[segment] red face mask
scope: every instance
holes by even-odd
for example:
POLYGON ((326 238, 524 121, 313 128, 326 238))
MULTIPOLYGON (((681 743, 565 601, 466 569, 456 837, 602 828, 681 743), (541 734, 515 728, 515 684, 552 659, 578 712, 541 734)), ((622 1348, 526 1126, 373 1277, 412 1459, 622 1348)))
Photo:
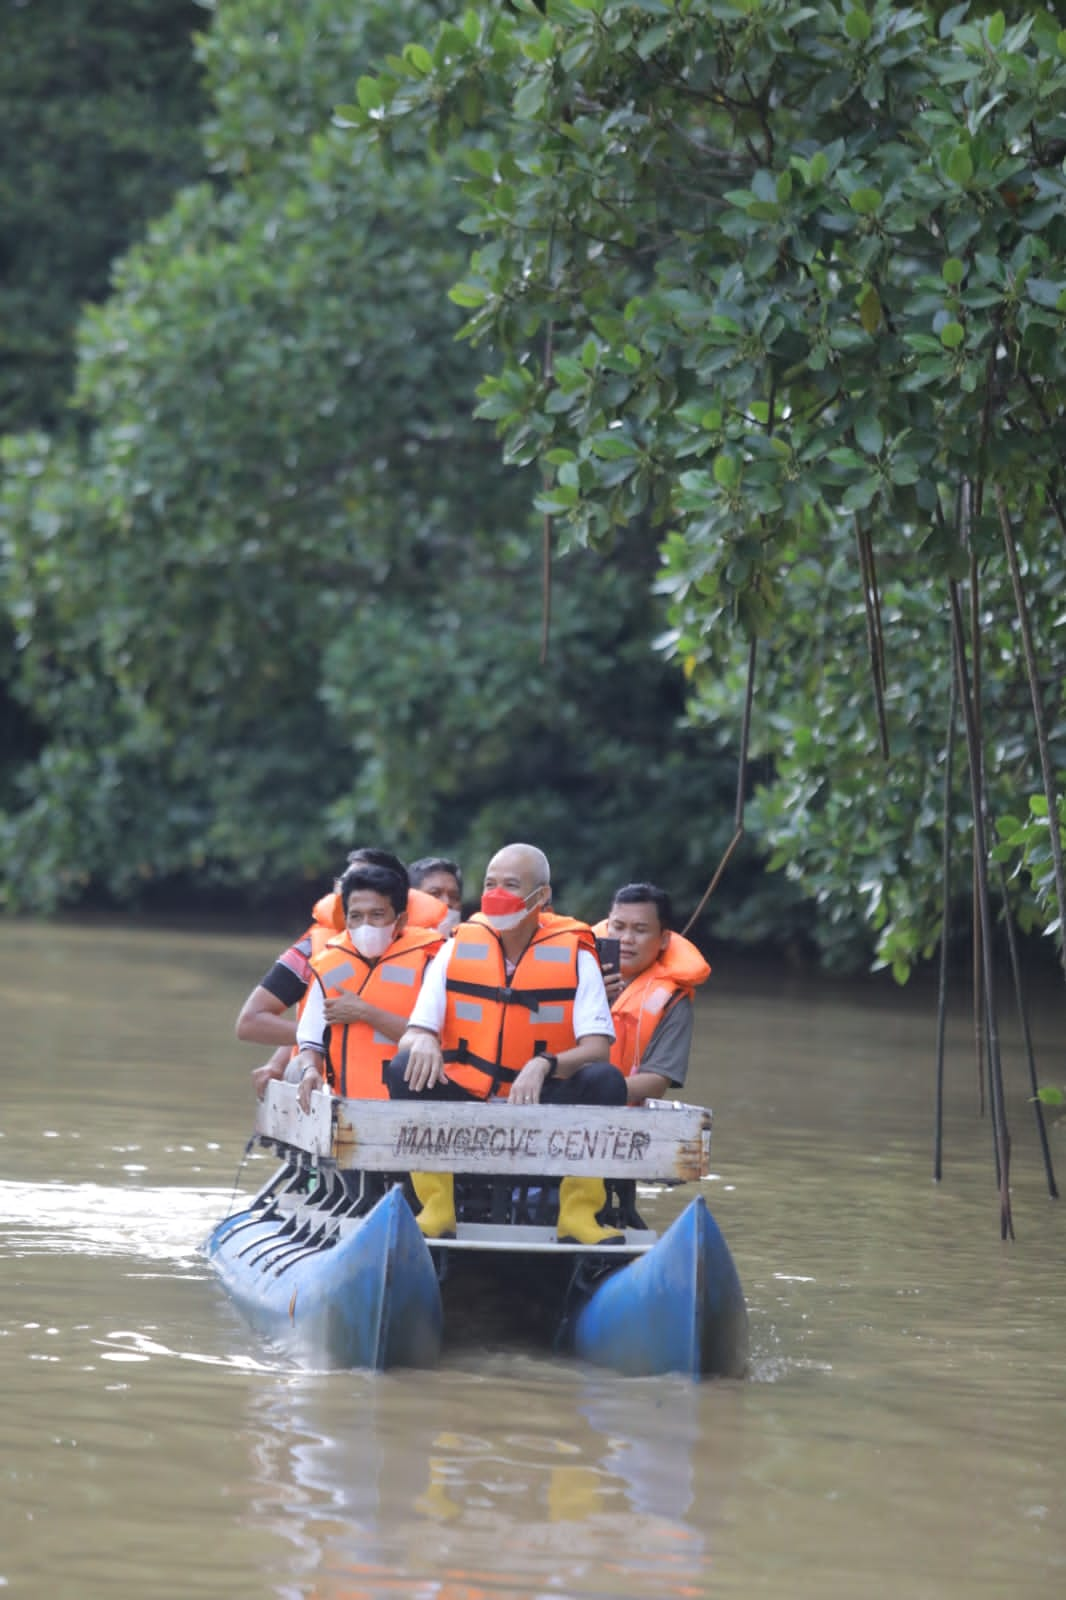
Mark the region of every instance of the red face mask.
POLYGON ((504 888, 492 888, 484 892, 481 899, 481 910, 484 915, 491 917, 517 914, 522 915, 527 909, 526 898, 504 888))
POLYGON ((504 888, 494 888, 483 892, 481 903, 482 913, 490 926, 499 934, 513 929, 523 922, 528 913, 528 900, 532 898, 535 891, 525 898, 504 888))

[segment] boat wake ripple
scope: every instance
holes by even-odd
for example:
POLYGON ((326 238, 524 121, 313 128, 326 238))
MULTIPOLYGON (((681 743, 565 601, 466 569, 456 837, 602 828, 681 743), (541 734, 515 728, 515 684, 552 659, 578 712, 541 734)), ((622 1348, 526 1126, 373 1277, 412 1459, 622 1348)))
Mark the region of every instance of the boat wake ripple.
POLYGON ((190 1265, 198 1262, 201 1239, 230 1199, 230 1190, 175 1187, 108 1186, 92 1183, 23 1183, 0 1181, 0 1246, 8 1256, 72 1254, 106 1257, 137 1257, 146 1261, 190 1265))

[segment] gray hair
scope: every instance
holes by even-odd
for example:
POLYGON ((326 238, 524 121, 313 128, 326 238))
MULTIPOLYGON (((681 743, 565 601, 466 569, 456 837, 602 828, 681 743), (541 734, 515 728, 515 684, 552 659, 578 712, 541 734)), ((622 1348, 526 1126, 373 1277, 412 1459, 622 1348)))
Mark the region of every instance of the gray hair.
POLYGON ((515 842, 506 845, 496 852, 492 859, 496 860, 499 856, 513 851, 519 853, 524 871, 528 871, 533 880, 532 888, 551 885, 550 864, 544 852, 534 845, 522 842, 515 842))

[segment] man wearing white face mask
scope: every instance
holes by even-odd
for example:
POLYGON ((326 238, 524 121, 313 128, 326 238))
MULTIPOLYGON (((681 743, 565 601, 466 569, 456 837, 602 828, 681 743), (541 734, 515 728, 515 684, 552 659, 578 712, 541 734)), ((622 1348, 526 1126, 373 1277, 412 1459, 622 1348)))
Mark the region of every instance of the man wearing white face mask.
MULTIPOLYGON (((480 913, 459 927, 432 964, 397 1052, 385 1075, 393 1098, 508 1099, 511 1103, 626 1104, 626 1081, 608 1059, 615 1033, 591 930, 583 923, 550 913, 550 869, 545 855, 534 846, 513 843, 495 854, 486 872, 480 913)), ((558 1237, 586 1244, 616 1243, 622 1236, 595 1221, 605 1198, 603 1179, 568 1178, 561 1184, 558 1237)), ((455 1231, 453 1179, 447 1174, 412 1173, 412 1181, 423 1208, 416 1219, 428 1237, 442 1237, 455 1231)))
POLYGON ((336 1094, 353 1098, 387 1098, 384 1076, 417 998, 427 966, 442 944, 439 932, 407 926, 407 872, 356 862, 345 873, 338 888, 346 918, 346 932, 336 936, 310 961, 311 983, 297 1033, 298 1055, 292 1065, 302 1107, 309 1110, 311 1093, 327 1083, 336 1094))
MULTIPOLYGON (((299 939, 282 952, 245 999, 236 1023, 238 1039, 278 1046, 269 1062, 252 1070, 252 1077, 257 1097, 262 1098, 268 1081, 290 1075, 296 1052, 297 1029, 311 983, 310 960, 346 926, 343 904, 338 893, 339 880, 331 892, 319 898, 313 909, 314 921, 299 939), (286 1015, 293 1006, 299 1010, 296 1019, 286 1015)), ((408 924, 433 929, 444 923, 447 913, 447 901, 411 885, 406 908, 408 924)), ((348 855, 348 866, 358 863, 383 867, 403 875, 407 869, 393 853, 376 847, 359 847, 348 855)), ((354 1019, 345 1015, 346 1000, 337 997, 326 1004, 326 1017, 330 1023, 354 1019)))

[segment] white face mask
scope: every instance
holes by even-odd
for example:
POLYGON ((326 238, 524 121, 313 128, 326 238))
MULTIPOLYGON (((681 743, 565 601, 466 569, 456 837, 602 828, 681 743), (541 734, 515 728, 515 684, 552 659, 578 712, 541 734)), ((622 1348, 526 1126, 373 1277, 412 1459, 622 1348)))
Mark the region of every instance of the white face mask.
POLYGON ((382 927, 364 923, 353 930, 349 930, 351 940, 355 949, 367 960, 374 960, 381 956, 393 941, 395 924, 382 927))
POLYGON ((508 931, 518 926, 525 918, 527 913, 522 912, 494 915, 483 913, 484 920, 494 931, 501 932, 508 931))
POLYGON ((454 908, 449 908, 439 925, 439 931, 443 936, 448 934, 461 922, 461 910, 454 908))

